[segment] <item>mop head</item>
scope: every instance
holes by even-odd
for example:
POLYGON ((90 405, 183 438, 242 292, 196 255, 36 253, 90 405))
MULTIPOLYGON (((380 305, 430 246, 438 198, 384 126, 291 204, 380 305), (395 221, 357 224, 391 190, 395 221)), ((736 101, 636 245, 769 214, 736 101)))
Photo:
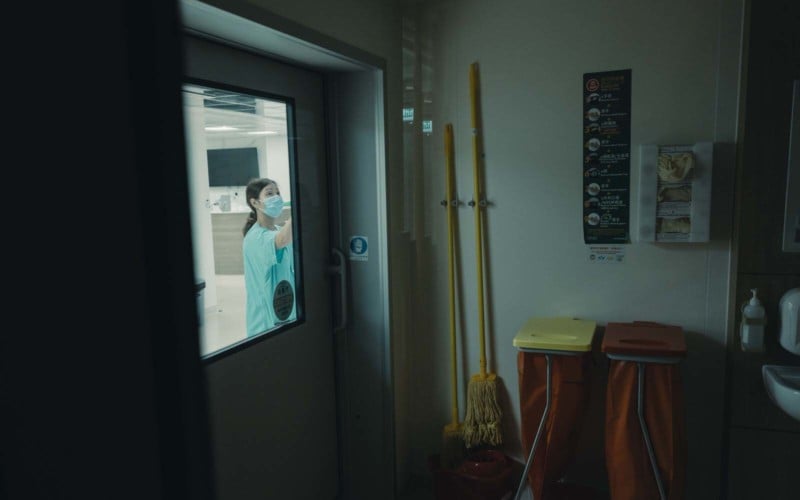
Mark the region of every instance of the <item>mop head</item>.
POLYGON ((463 436, 463 426, 460 424, 454 424, 450 423, 444 427, 442 438, 442 447, 440 459, 442 468, 452 469, 461 463, 466 456, 466 448, 463 436))
POLYGON ((465 444, 469 449, 481 444, 496 446, 502 443, 500 420, 502 413, 498 401, 497 379, 496 374, 488 374, 484 376, 479 373, 471 377, 468 387, 467 407, 463 433, 465 444))

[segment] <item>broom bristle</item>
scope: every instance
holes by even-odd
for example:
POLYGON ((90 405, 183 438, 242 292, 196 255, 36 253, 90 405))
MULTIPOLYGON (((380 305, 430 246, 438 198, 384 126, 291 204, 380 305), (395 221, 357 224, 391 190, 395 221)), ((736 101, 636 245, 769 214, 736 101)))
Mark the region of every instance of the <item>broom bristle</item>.
POLYGON ((497 381, 495 374, 489 374, 485 376, 478 374, 471 378, 468 386, 467 407, 463 430, 464 441, 467 448, 472 448, 481 444, 487 444, 491 446, 496 446, 502 443, 502 437, 500 427, 500 421, 502 413, 498 401, 497 381))
POLYGON ((442 467, 449 469, 455 468, 466 457, 466 448, 463 437, 463 428, 461 424, 454 424, 450 423, 444 427, 442 438, 442 449, 440 459, 442 467))

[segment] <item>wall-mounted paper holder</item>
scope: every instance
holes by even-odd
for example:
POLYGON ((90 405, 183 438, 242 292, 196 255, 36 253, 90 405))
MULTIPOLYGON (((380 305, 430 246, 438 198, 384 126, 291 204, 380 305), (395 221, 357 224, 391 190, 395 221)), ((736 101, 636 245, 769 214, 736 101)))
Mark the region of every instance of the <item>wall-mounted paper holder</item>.
POLYGON ((640 146, 639 206, 638 242, 678 243, 708 242, 710 233, 711 182, 713 158, 713 142, 700 142, 687 145, 658 145, 646 144, 640 146))

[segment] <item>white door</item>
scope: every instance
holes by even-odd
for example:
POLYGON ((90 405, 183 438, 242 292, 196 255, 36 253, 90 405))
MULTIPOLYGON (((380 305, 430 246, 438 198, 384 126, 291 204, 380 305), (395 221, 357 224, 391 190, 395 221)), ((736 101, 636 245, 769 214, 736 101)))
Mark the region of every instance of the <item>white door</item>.
POLYGON ((186 81, 184 91, 196 106, 187 112, 187 150, 190 165, 201 166, 195 178, 192 211, 196 266, 213 290, 205 290, 205 334, 214 326, 221 340, 204 354, 209 399, 216 489, 218 500, 275 499, 333 499, 338 490, 337 429, 329 268, 330 255, 322 75, 224 45, 188 36, 185 43, 186 81), (262 333, 248 338, 242 328, 246 311, 242 304, 220 304, 231 295, 243 297, 248 293, 238 273, 243 225, 248 211, 242 178, 224 179, 227 174, 252 177, 250 168, 259 168, 259 176, 277 178, 293 228, 295 287, 289 293, 295 313, 262 333), (280 109, 285 110, 285 138, 277 131, 247 125, 247 120, 229 125, 226 116, 233 122, 244 113, 280 122, 280 109), (207 167, 208 182, 197 189, 196 177, 202 178, 207 167), (218 104, 214 120, 200 116, 218 104), (246 166, 255 154, 257 166, 246 166), (226 313, 234 319, 214 319, 226 313), (215 132, 231 132, 221 139, 215 132), (231 168, 220 175, 216 168, 231 168))

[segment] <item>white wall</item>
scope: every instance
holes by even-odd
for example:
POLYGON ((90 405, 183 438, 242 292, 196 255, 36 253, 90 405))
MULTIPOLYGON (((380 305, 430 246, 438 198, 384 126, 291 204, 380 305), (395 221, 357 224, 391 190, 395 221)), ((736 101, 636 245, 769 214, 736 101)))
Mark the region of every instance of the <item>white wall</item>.
MULTIPOLYGON (((686 397, 689 447, 688 498, 716 498, 719 491, 723 417, 724 347, 726 332, 731 192, 727 183, 735 168, 731 157, 722 153, 715 167, 714 208, 711 243, 685 245, 627 244, 625 263, 617 265, 590 264, 582 236, 582 73, 632 68, 631 229, 637 224, 638 145, 648 143, 734 142, 736 126, 741 1, 679 0, 669 2, 613 1, 604 2, 507 0, 428 3, 428 30, 423 37, 432 46, 433 137, 422 144, 427 148, 422 189, 426 240, 417 265, 411 371, 409 410, 409 463, 414 474, 425 477, 425 455, 438 451, 442 428, 449 420, 447 247, 445 214, 439 204, 444 191, 442 133, 445 122, 454 123, 458 193, 462 202, 472 199, 472 167, 468 77, 469 63, 480 63, 487 195, 491 203, 486 230, 487 332, 490 371, 497 372, 506 391, 504 424, 507 453, 520 460, 516 355, 511 340, 528 317, 563 315, 595 320, 602 325, 611 321, 653 320, 682 326, 691 352, 682 365, 686 397)), ((460 401, 463 416, 467 378, 478 371, 478 359, 473 218, 470 207, 460 208, 459 328, 463 358, 460 401)), ((586 453, 594 456, 574 479, 603 484, 602 442, 593 441, 586 453)), ((602 408, 593 408, 590 416, 602 416, 602 408)))
POLYGON ((188 173, 190 187, 189 191, 191 207, 193 248, 195 253, 194 257, 195 275, 205 281, 206 286, 203 292, 203 302, 205 309, 210 309, 216 306, 218 299, 217 295, 212 237, 211 217, 209 208, 209 180, 207 162, 207 149, 206 134, 204 130, 205 122, 201 98, 187 93, 183 93, 185 136, 187 140, 186 152, 188 173))
POLYGON ((276 135, 274 136, 266 136, 266 170, 261 174, 267 177, 273 179, 281 190, 281 195, 285 202, 291 201, 292 197, 290 188, 289 151, 289 144, 285 135, 276 135))

